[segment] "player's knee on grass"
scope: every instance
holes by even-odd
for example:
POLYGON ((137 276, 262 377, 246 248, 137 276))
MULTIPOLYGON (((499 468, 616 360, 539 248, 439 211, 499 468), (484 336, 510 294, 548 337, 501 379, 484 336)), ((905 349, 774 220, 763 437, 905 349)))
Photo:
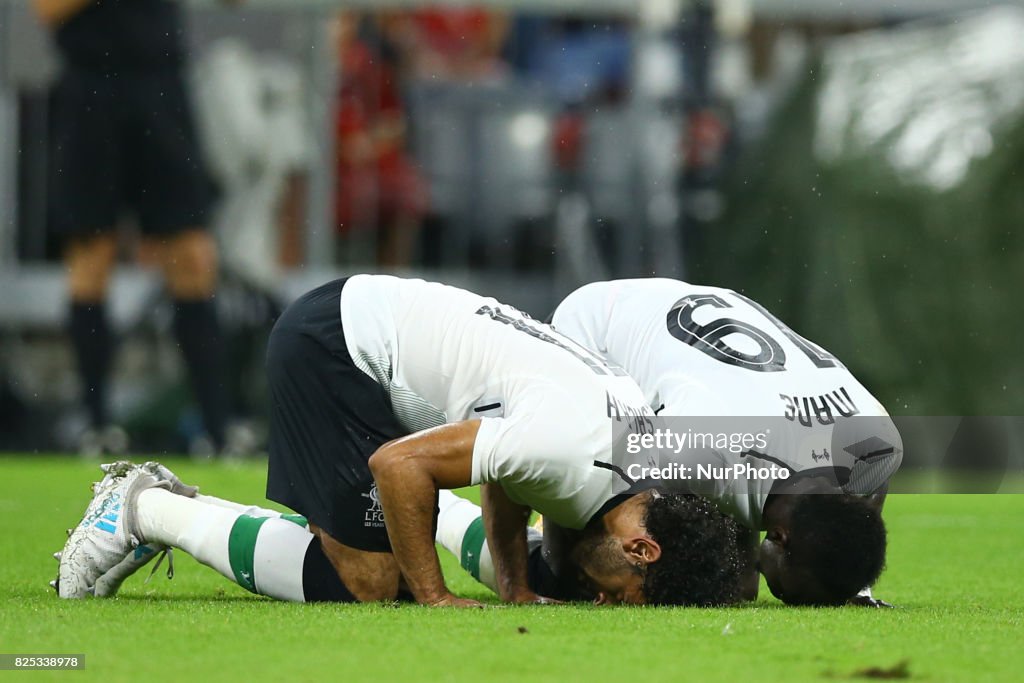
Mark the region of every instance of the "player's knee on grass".
POLYGON ((170 291, 174 298, 187 300, 207 298, 215 292, 218 275, 218 254, 216 244, 210 234, 202 230, 195 229, 186 231, 167 240, 161 249, 163 253, 162 261, 164 274, 170 291))
POLYGON ((102 301, 106 296, 110 277, 116 261, 117 251, 117 240, 115 234, 104 234, 75 238, 68 245, 65 252, 65 263, 68 275, 68 285, 72 301, 93 303, 102 301))
MULTIPOLYGON (((400 572, 393 555, 387 552, 372 552, 355 549, 340 543, 315 525, 311 525, 311 530, 318 538, 322 551, 344 586, 355 599, 361 602, 367 602, 398 599, 399 591, 400 572)), ((319 571, 323 571, 322 564, 319 571)))
POLYGON ((345 585, 324 552, 319 537, 314 537, 307 549, 305 554, 302 571, 302 583, 305 602, 357 602, 358 600, 345 585))
POLYGON ((761 546, 759 563, 771 593, 788 604, 840 605, 845 603, 864 588, 873 585, 885 566, 886 530, 878 508, 867 499, 858 495, 805 495, 793 507, 788 528, 782 536, 771 530, 761 546))

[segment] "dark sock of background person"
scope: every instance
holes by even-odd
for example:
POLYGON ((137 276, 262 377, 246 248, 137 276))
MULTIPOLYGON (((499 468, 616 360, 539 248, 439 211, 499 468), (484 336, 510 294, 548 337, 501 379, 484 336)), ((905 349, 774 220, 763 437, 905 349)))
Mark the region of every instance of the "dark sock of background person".
POLYGON ((71 302, 69 324, 69 332, 81 382, 83 403, 87 409, 92 428, 102 428, 108 424, 107 390, 109 373, 113 354, 113 338, 107 318, 106 305, 102 303, 71 302))
POLYGON ((201 410, 205 430, 219 451, 223 446, 228 412, 226 386, 224 376, 225 367, 222 337, 214 301, 209 299, 197 300, 175 300, 174 331, 190 374, 192 387, 201 410))

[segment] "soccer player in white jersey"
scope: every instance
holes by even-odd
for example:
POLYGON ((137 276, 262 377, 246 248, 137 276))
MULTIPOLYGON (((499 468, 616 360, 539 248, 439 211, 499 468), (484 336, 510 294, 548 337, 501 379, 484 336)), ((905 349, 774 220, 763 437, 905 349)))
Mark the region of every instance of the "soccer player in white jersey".
MULTIPOLYGON (((886 537, 880 511, 888 480, 901 463, 903 442, 883 407, 835 357, 795 333, 759 304, 731 290, 653 278, 594 283, 572 292, 553 314, 553 328, 627 371, 638 382, 648 403, 662 416, 784 416, 796 430, 824 425, 837 429, 864 424, 873 433, 855 435, 868 449, 840 466, 838 456, 822 449, 768 448, 767 452, 719 453, 727 462, 759 459, 780 465, 787 478, 731 482, 710 492, 720 507, 750 529, 767 531, 757 561, 773 594, 789 603, 841 604, 877 579, 884 565, 886 537)), ((863 591, 859 603, 879 605, 863 591)), ((756 572, 751 585, 756 595, 756 572)))
POLYGON ((714 510, 703 510, 695 497, 638 490, 616 496, 617 473, 609 465, 614 420, 642 430, 652 413, 635 381, 585 348, 498 301, 439 284, 381 276, 360 275, 327 284, 301 297, 285 311, 269 338, 267 368, 272 403, 267 496, 306 517, 309 529, 217 499, 183 495, 181 484, 153 465, 112 467, 60 556, 59 594, 79 598, 91 592, 112 593, 124 575, 110 581, 108 574, 144 547, 176 546, 252 590, 289 600, 393 600, 404 589, 422 604, 468 606, 477 604, 451 595, 444 582, 434 544, 434 513, 439 489, 481 484, 486 532, 501 598, 512 603, 542 600, 528 585, 525 522, 531 508, 584 539, 574 556, 575 567, 607 602, 711 604, 731 601, 739 579, 730 522, 714 510), (694 557, 688 544, 718 550, 720 558, 694 557), (334 592, 323 597, 316 587, 333 581, 334 592))

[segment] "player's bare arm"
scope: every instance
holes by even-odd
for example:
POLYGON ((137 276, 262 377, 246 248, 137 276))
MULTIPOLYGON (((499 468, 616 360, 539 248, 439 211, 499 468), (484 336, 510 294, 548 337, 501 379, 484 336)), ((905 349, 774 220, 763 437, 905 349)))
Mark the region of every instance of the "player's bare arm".
POLYGON ((377 485, 394 556, 413 595, 419 603, 434 606, 481 606, 477 601, 461 599, 451 594, 445 583, 434 543, 433 516, 438 489, 463 487, 470 484, 473 447, 480 424, 478 419, 444 425, 389 442, 380 448, 368 461, 377 485))
POLYGON ((535 594, 528 586, 526 524, 529 519, 530 509, 511 500, 499 484, 490 483, 481 486, 481 495, 484 524, 494 563, 499 597, 504 601, 514 603, 551 602, 535 594))
POLYGON ((540 528, 543 534, 543 542, 542 549, 545 562, 558 577, 576 577, 579 569, 572 563, 571 554, 572 548, 577 544, 582 536, 581 532, 563 527, 549 519, 541 519, 540 528))

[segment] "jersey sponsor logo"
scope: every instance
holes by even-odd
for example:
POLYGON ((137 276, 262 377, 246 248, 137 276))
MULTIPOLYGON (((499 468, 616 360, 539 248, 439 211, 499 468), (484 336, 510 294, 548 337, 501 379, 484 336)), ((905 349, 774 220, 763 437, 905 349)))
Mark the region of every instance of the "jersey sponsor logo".
POLYGON ((626 372, 621 368, 608 363, 581 345, 568 338, 547 325, 534 320, 524 313, 512 307, 498 308, 486 304, 476 311, 476 315, 483 315, 527 334, 534 338, 551 344, 569 353, 589 367, 595 374, 615 376, 626 376, 626 372))
POLYGON ((750 449, 740 454, 740 458, 752 458, 766 461, 772 463, 787 472, 787 474, 781 478, 788 478, 789 474, 794 472, 793 468, 788 464, 777 458, 767 454, 753 449, 750 449))
POLYGON ((364 526, 369 527, 379 528, 384 526, 384 516, 377 486, 374 484, 368 493, 361 494, 364 498, 368 498, 370 503, 364 515, 364 526))
POLYGON ((836 390, 816 396, 792 396, 784 394, 778 394, 784 403, 785 411, 784 415, 789 421, 797 422, 806 427, 812 426, 812 418, 822 425, 834 425, 836 415, 846 418, 859 414, 859 410, 846 388, 841 386, 836 390))

